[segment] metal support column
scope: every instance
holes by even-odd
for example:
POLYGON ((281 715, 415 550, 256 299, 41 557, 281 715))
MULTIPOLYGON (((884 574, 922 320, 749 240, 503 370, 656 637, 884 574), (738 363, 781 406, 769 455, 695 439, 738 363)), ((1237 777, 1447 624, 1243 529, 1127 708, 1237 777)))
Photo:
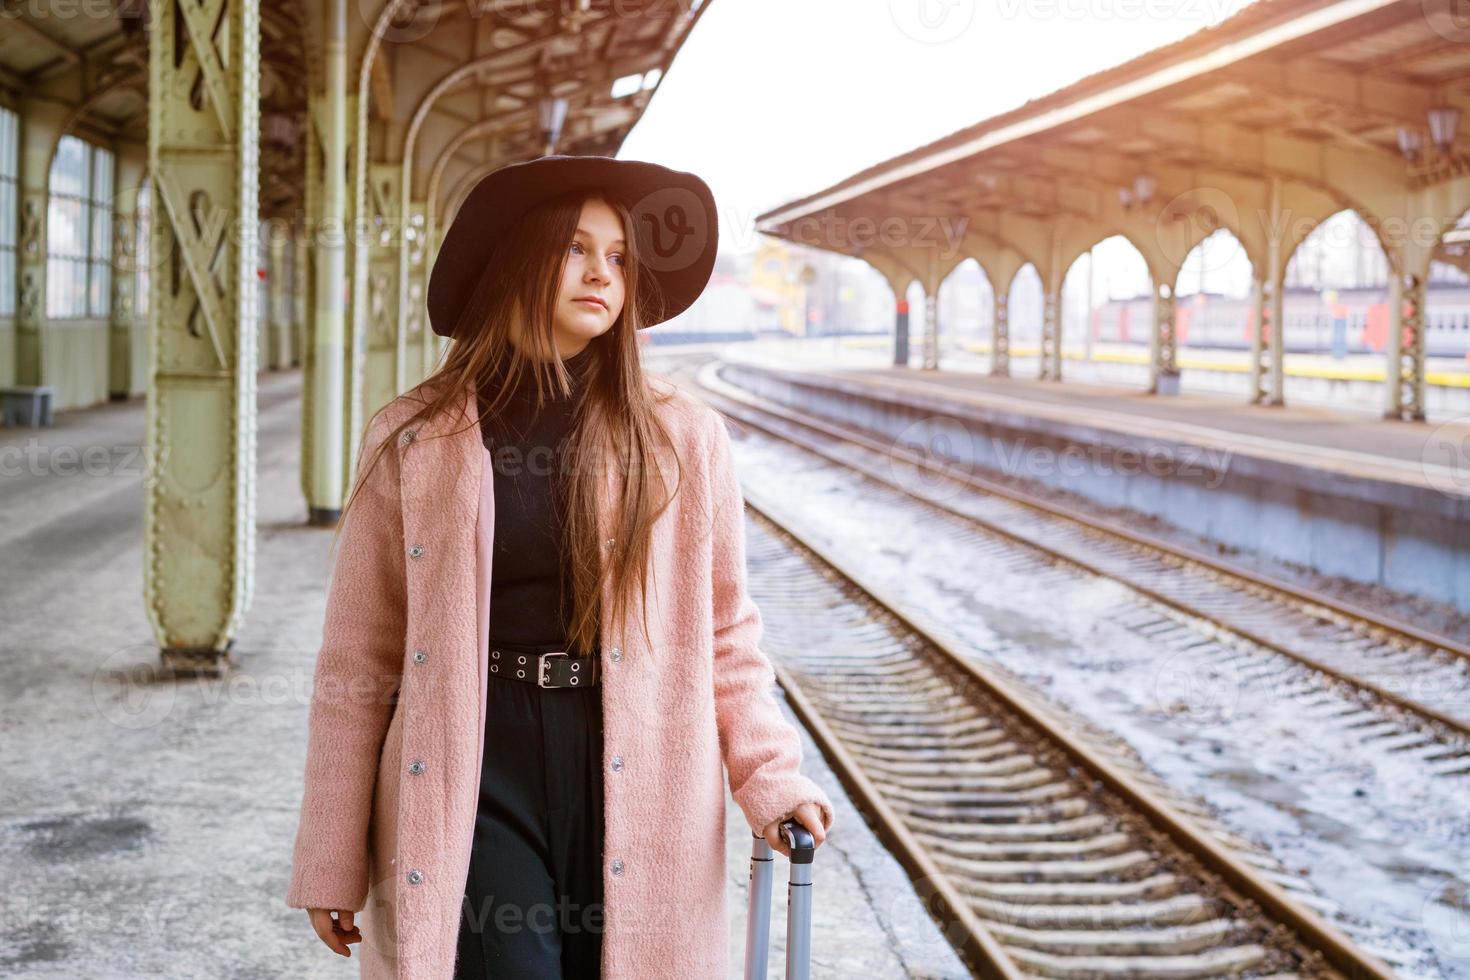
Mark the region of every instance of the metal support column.
POLYGON ((344 459, 346 372, 346 191, 347 135, 346 0, 330 0, 325 49, 326 92, 319 101, 322 149, 319 220, 313 225, 311 238, 315 252, 315 310, 312 326, 308 411, 308 489, 309 524, 333 526, 339 517, 347 488, 348 461, 344 459))
POLYGON ((270 367, 275 370, 288 370, 292 362, 291 340, 291 328, 292 312, 288 290, 287 248, 288 230, 273 221, 268 227, 270 237, 268 243, 268 270, 267 274, 270 367))
POLYGON ((401 169, 398 164, 371 164, 366 220, 360 224, 363 250, 366 255, 366 302, 367 362, 363 400, 369 414, 408 388, 408 353, 406 347, 407 332, 402 328, 399 277, 402 235, 400 227, 401 211, 399 192, 401 169))
POLYGON ((1153 317, 1150 358, 1151 370, 1149 393, 1154 394, 1177 394, 1179 389, 1179 372, 1177 363, 1175 295, 1169 283, 1159 283, 1154 290, 1153 317))
POLYGON ((409 206, 407 223, 403 235, 402 258, 400 268, 400 321, 407 334, 411 374, 409 385, 417 384, 432 372, 435 362, 434 335, 427 322, 426 300, 427 272, 426 202, 414 201, 409 206))
POLYGON ((925 319, 923 345, 923 369, 928 370, 938 369, 938 334, 939 328, 937 310, 937 286, 926 291, 924 303, 925 319))
POLYGON ((147 405, 147 450, 154 477, 147 481, 145 515, 145 604, 167 668, 217 673, 228 661, 232 642, 250 602, 253 581, 257 330, 259 0, 208 0, 202 3, 156 5, 150 37, 149 160, 153 184, 150 249, 161 267, 150 279, 150 395, 147 405))
POLYGON ((135 336, 138 330, 136 286, 138 269, 137 224, 138 191, 146 159, 119 154, 116 160, 116 189, 112 228, 112 271, 110 287, 108 355, 108 400, 124 401, 146 384, 146 366, 135 361, 134 351, 139 349, 135 336))
POLYGON ((1038 376, 1040 380, 1061 380, 1061 340, 1060 317, 1061 302, 1060 289, 1048 288, 1044 294, 1040 368, 1038 376))
POLYGON ((1062 336, 1061 301, 1065 272, 1061 267, 1061 241, 1057 229, 1054 225, 1051 230, 1048 260, 1048 270, 1043 281, 1043 316, 1040 346, 1039 380, 1061 381, 1062 336))
POLYGON ((994 288, 993 293, 994 312, 992 334, 992 353, 990 375, 1000 377, 1009 376, 1009 343, 1008 294, 994 288))
MULTIPOLYGON (((20 195, 17 270, 18 297, 16 311, 15 381, 21 385, 47 384, 51 377, 45 369, 43 334, 46 316, 46 234, 49 174, 52 153, 63 130, 67 108, 60 103, 42 99, 24 99, 20 107, 20 195)), ((57 392, 64 404, 72 393, 67 389, 57 392)))
POLYGON ((1425 280, 1418 272, 1397 273, 1393 278, 1390 296, 1390 318, 1387 351, 1386 389, 1387 403, 1384 415, 1388 419, 1422 421, 1426 419, 1424 392, 1425 377, 1424 328, 1425 280))
POLYGON ((1252 341, 1251 356, 1251 403, 1280 407, 1284 402, 1284 346, 1283 313, 1284 264, 1282 260, 1283 244, 1280 237, 1283 224, 1280 176, 1271 177, 1266 221, 1268 238, 1264 269, 1255 269, 1252 296, 1257 328, 1252 341))

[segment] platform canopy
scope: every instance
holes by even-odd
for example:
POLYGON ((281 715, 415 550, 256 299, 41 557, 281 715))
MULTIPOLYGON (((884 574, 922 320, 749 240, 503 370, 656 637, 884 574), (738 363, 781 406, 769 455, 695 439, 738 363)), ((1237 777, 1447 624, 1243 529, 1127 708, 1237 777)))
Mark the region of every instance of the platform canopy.
MULTIPOLYGON (((1363 0, 1347 3, 1312 0, 1259 0, 1224 22, 854 174, 825 189, 767 212, 758 218, 761 231, 858 256, 863 250, 858 242, 802 240, 801 220, 830 212, 844 217, 943 214, 969 215, 980 227, 998 228, 1006 216, 1108 220, 1136 202, 1202 193, 1199 185, 1215 177, 1262 184, 1272 175, 1311 184, 1370 217, 1392 215, 1395 198, 1372 180, 1424 183, 1456 176, 1465 160, 1461 153, 1423 152, 1411 163, 1400 149, 1400 129, 1408 128, 1429 152, 1432 108, 1465 106, 1470 69, 1470 26, 1430 0, 1363 0)), ((1452 148, 1465 148, 1462 128, 1452 148)), ((1187 196, 1174 202, 1183 209, 1193 202, 1187 196)))
MULTIPOLYGON (((1423 418, 1422 301, 1431 258, 1459 262, 1455 226, 1470 205, 1465 130, 1459 123, 1470 79, 1470 27, 1447 0, 1259 0, 1219 24, 881 163, 757 217, 758 230, 790 241, 863 258, 884 273, 900 298, 915 279, 931 301, 950 270, 970 257, 979 262, 998 294, 998 365, 1005 368, 1005 295, 1015 274, 1028 263, 1037 268, 1047 301, 1042 334, 1042 378, 1060 378, 1058 307, 1062 281, 1073 262, 1101 239, 1121 234, 1143 254, 1157 296, 1151 390, 1176 374, 1172 301, 1180 271, 1191 249, 1222 227, 1238 238, 1253 266, 1261 323, 1279 322, 1283 272, 1294 250, 1321 221, 1346 208, 1356 211, 1379 237, 1403 301, 1390 303, 1404 330, 1389 332, 1404 345, 1391 350, 1387 414, 1423 418)), ((1281 403, 1279 334, 1269 331, 1253 365, 1255 400, 1281 403)), ((937 328, 928 309, 924 367, 937 365, 937 328)))
MULTIPOLYGON (((374 159, 400 160, 408 137, 419 155, 421 188, 436 176, 447 201, 468 173, 540 155, 547 148, 542 116, 558 112, 551 100, 566 99, 556 152, 616 155, 703 8, 703 0, 556 0, 493 0, 386 4, 376 0, 351 0, 347 5, 349 89, 364 81, 374 159)), ((147 0, 105 4, 58 4, 55 11, 20 0, 0 0, 0 101, 44 100, 65 106, 64 131, 103 143, 146 143, 148 118, 147 0)), ((298 0, 260 0, 260 205, 262 217, 288 216, 303 205, 303 156, 309 91, 321 91, 329 3, 298 0)))

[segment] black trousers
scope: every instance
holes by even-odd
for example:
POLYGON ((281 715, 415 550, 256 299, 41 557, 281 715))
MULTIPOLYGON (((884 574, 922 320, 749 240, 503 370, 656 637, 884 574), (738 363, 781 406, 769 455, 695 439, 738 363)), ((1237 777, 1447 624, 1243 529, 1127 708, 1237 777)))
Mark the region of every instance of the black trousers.
MULTIPOLYGON (((601 687, 544 689, 513 678, 491 675, 488 682, 484 755, 478 810, 458 942, 455 980, 582 980, 599 977, 604 920, 602 887, 603 829, 601 687)), ((501 653, 502 670, 519 655, 565 648, 559 645, 515 646, 492 643, 501 653)))

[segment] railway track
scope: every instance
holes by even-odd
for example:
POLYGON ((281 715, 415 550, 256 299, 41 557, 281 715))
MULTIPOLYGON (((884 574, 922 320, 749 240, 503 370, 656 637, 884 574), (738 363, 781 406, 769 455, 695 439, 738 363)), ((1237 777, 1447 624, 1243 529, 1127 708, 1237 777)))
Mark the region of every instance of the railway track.
POLYGON ((807 450, 968 522, 983 537, 1017 543, 1028 551, 1116 581, 1173 612, 1171 618, 1145 613, 1125 625, 1140 632, 1157 631, 1163 643, 1171 633, 1179 638, 1180 667, 1198 672, 1201 683, 1219 683, 1253 697, 1300 698, 1303 710, 1311 712, 1318 686, 1349 690, 1363 702, 1360 710, 1335 722, 1361 728, 1363 737, 1424 754, 1442 775, 1470 775, 1470 647, 1291 585, 1272 580, 1061 506, 1028 498, 1015 488, 823 421, 769 408, 759 400, 716 379, 706 366, 695 382, 732 418, 807 450), (939 499, 914 492, 914 487, 933 482, 936 474, 976 492, 939 499), (1203 633, 1211 643, 1194 662, 1187 659, 1203 633))
POLYGON ((771 520, 758 497, 750 500, 757 515, 747 542, 753 594, 773 628, 767 640, 788 698, 867 817, 920 886, 921 897, 976 975, 989 977, 1144 978, 1320 976, 1391 977, 1389 967, 1358 949, 1307 904, 1320 901, 1258 850, 1232 837, 1186 800, 1177 799, 1105 736, 1080 729, 998 670, 963 658, 897 612, 857 575, 771 520))

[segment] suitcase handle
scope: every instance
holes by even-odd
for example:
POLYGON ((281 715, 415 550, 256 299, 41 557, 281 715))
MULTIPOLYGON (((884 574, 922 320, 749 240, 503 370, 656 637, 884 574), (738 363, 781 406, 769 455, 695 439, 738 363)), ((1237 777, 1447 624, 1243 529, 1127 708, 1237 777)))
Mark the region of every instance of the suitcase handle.
MULTIPOLYGON (((788 931, 786 947, 786 980, 810 980, 811 895, 812 873, 816 839, 807 828, 794 819, 788 819, 780 825, 781 838, 790 851, 790 879, 788 885, 788 931)), ((762 835, 754 834, 750 867, 745 966, 745 980, 766 980, 769 954, 771 894, 773 885, 775 851, 762 835)))

